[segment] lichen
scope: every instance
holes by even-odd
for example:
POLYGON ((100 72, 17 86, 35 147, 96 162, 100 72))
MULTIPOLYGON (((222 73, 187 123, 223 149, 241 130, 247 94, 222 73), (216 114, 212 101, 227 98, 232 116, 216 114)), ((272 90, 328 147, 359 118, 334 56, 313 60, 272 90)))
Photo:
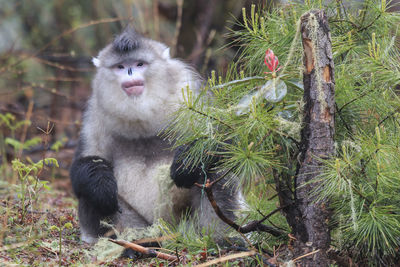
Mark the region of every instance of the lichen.
POLYGON ((355 205, 355 199, 353 194, 353 190, 351 180, 348 180, 350 196, 350 200, 351 216, 353 227, 354 232, 356 232, 358 228, 357 219, 357 217, 355 205))
POLYGON ((170 177, 170 165, 166 164, 158 166, 158 171, 155 177, 157 183, 159 188, 159 193, 158 202, 154 211, 154 214, 155 218, 159 218, 163 213, 170 208, 170 204, 172 201, 172 197, 170 193, 170 191, 173 185, 173 181, 170 177))
POLYGON ((296 32, 293 40, 290 47, 287 59, 282 69, 280 76, 282 76, 285 72, 286 69, 290 62, 293 57, 294 52, 296 48, 298 45, 298 40, 300 35, 301 29, 301 21, 299 18, 296 23, 296 32))
POLYGON ((278 124, 278 127, 279 131, 287 133, 290 136, 296 139, 296 140, 300 140, 301 123, 297 122, 290 121, 285 119, 281 117, 277 117, 276 119, 278 124))

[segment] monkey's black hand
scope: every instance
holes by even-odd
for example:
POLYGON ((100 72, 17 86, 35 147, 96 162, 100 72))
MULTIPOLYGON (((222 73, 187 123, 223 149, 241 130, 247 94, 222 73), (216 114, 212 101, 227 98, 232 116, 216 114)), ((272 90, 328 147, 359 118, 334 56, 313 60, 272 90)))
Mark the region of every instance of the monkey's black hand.
MULTIPOLYGON (((208 159, 204 166, 186 166, 184 163, 184 159, 185 155, 194 143, 188 145, 184 145, 177 148, 175 152, 174 158, 170 170, 170 174, 175 183, 178 187, 182 187, 189 188, 197 182, 205 183, 205 177, 208 177, 212 179, 212 175, 208 176, 209 170, 215 167, 219 164, 220 157, 215 155, 209 155, 208 159)), ((224 151, 222 148, 217 148, 218 152, 224 151)), ((229 144, 233 141, 229 140, 225 142, 229 144)))
POLYGON ((70 174, 74 192, 78 198, 85 198, 101 215, 108 216, 118 211, 117 186, 116 180, 113 173, 113 168, 110 162, 97 156, 90 156, 76 159, 72 165, 70 174))
POLYGON ((183 159, 184 155, 188 150, 191 146, 181 146, 176 149, 173 161, 170 169, 170 173, 171 177, 177 186, 180 187, 189 188, 199 181, 203 181, 205 177, 204 171, 201 166, 185 166, 183 159))

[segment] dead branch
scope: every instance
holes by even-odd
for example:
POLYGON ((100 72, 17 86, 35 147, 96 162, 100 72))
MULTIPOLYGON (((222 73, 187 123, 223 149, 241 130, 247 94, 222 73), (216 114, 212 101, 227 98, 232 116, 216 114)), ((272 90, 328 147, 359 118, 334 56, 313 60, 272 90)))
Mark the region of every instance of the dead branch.
POLYGON ((136 251, 148 256, 163 259, 169 261, 177 261, 178 259, 176 256, 156 251, 152 249, 147 248, 137 244, 126 241, 120 240, 108 239, 108 240, 125 248, 128 248, 136 251))
POLYGON ((216 181, 212 182, 208 180, 204 185, 195 183, 196 186, 205 190, 208 199, 212 207, 219 218, 238 232, 243 234, 255 231, 260 231, 269 233, 274 236, 282 236, 287 234, 283 231, 267 225, 262 224, 263 220, 264 221, 275 212, 269 214, 261 220, 252 221, 243 226, 237 224, 225 216, 217 204, 213 195, 212 191, 212 187, 216 181))
POLYGON ((255 251, 248 251, 246 252, 242 252, 226 256, 222 257, 206 262, 202 264, 196 265, 198 267, 205 267, 217 264, 231 260, 239 258, 248 257, 257 254, 255 251))

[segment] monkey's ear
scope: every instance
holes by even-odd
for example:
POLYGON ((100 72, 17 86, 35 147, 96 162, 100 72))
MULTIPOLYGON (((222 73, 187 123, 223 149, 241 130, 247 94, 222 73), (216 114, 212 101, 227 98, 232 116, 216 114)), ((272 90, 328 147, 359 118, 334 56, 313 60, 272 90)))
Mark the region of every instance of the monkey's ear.
POLYGON ((162 56, 164 59, 170 59, 171 58, 170 55, 170 48, 168 47, 163 51, 162 56))
POLYGON ((93 64, 97 67, 100 67, 101 63, 101 62, 98 58, 94 57, 92 59, 93 64))

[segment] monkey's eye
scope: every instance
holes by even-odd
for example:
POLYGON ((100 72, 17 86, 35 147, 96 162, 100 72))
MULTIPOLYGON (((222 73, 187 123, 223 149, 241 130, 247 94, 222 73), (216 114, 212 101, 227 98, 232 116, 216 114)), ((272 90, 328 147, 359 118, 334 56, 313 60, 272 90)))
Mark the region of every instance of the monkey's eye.
POLYGON ((143 62, 139 62, 137 65, 137 67, 140 67, 144 65, 144 63, 143 62))
POLYGON ((124 69, 124 67, 125 66, 121 65, 116 66, 120 69, 124 69))

